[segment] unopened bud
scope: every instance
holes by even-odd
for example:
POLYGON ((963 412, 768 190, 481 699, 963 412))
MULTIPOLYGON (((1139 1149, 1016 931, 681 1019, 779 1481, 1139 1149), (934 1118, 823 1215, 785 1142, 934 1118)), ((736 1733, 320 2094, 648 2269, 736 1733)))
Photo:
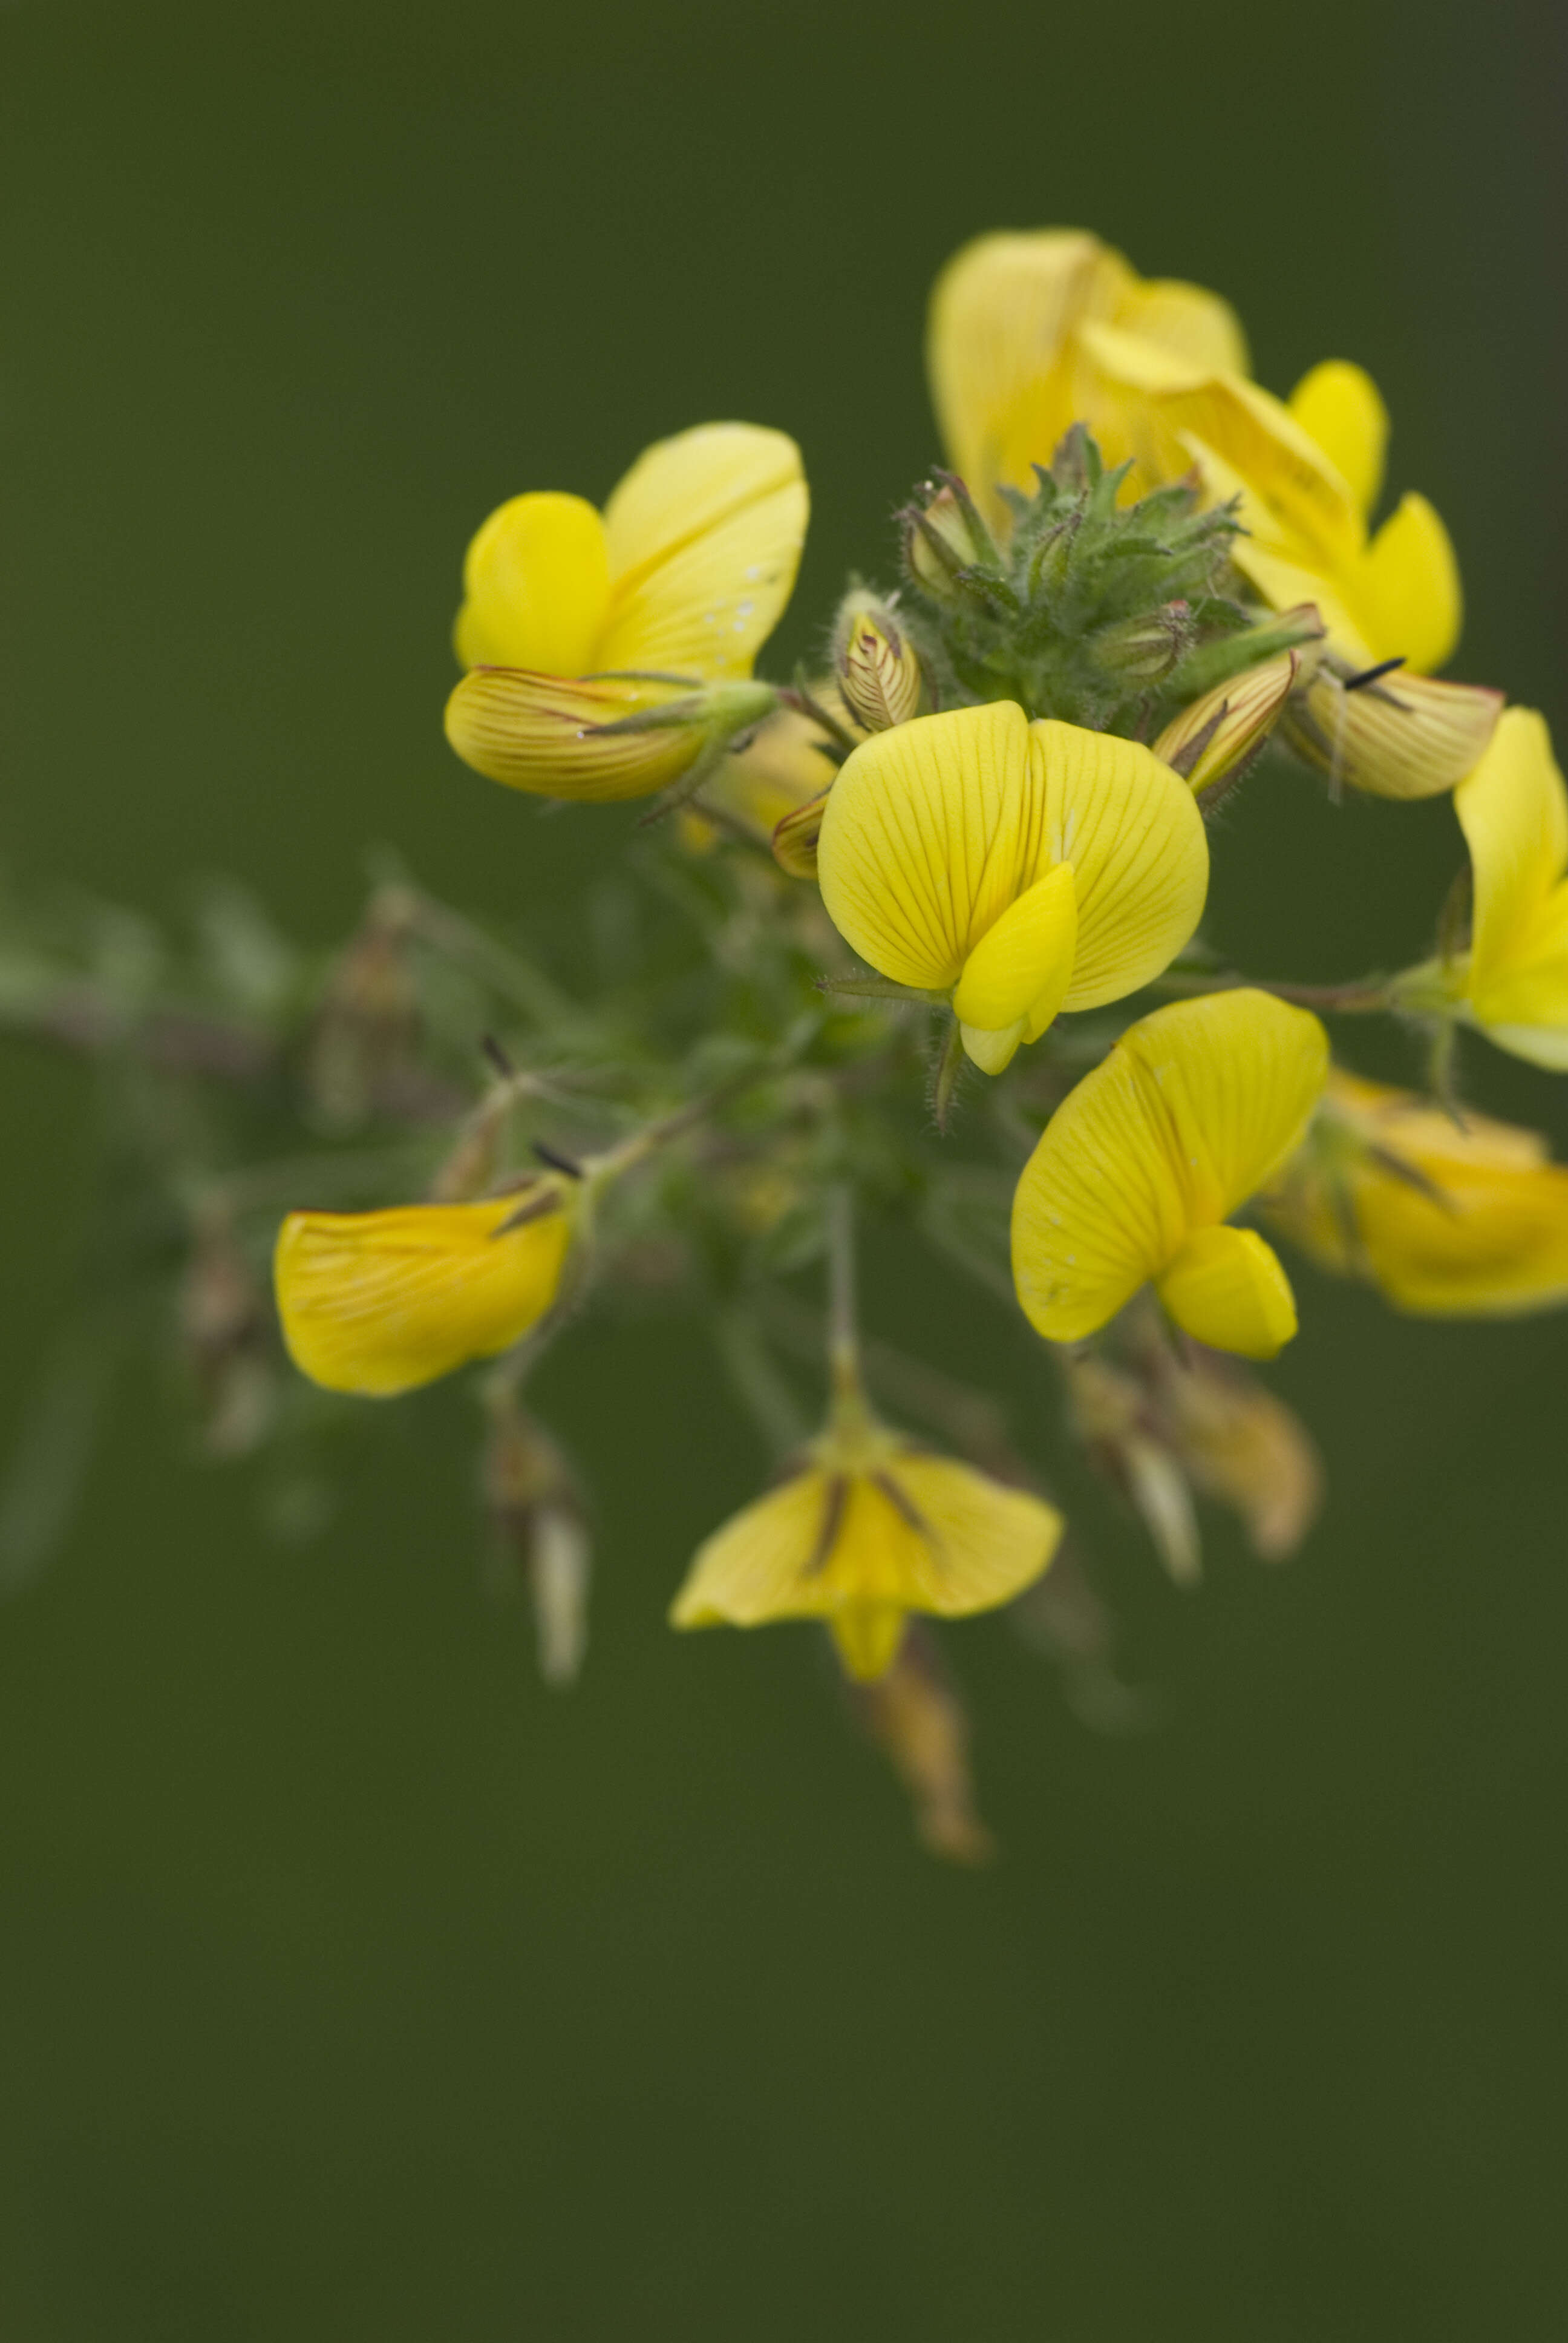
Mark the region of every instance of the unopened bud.
POLYGON ((830 790, 826 790, 784 817, 774 829, 771 840, 772 853, 779 867, 794 878, 815 880, 818 874, 818 849, 822 822, 830 790))
POLYGON ((508 785, 544 796, 584 801, 611 801, 653 794, 676 783, 707 751, 762 722, 777 704, 777 693, 766 684, 745 680, 698 689, 653 677, 607 675, 568 680, 522 670, 477 668, 464 676, 447 704, 446 730, 452 747, 474 769, 508 785))
POLYGON ((1473 770, 1489 744, 1505 700, 1503 692, 1395 670, 1362 682, 1325 664, 1292 700, 1282 720, 1282 734, 1303 759, 1340 783, 1384 798, 1413 800, 1450 791, 1473 770))
POLYGON ((1282 653, 1206 693, 1182 711, 1152 742, 1152 753, 1182 777, 1200 799, 1261 745, 1280 717, 1301 668, 1299 655, 1293 650, 1282 653))
POLYGON ((866 1727, 883 1750, 911 1795, 919 1835, 931 1854, 972 1866, 991 1860, 995 1843, 977 1812, 970 1762, 968 1719, 945 1667, 935 1638, 921 1624, 910 1619, 894 1661, 878 1679, 854 1685, 852 1698, 866 1727))
POLYGON ((1191 646, 1196 637, 1196 623, 1189 602, 1177 598, 1142 615, 1105 627, 1092 637, 1089 647, 1098 665, 1129 685, 1154 684, 1169 674, 1191 646))
POLYGON ((418 1021, 417 992, 408 949, 413 929, 413 903, 407 890, 394 885, 381 890, 371 902, 360 928, 339 956, 327 979, 310 1045, 306 1078, 310 1098, 323 1123, 331 1129, 350 1130, 368 1120, 413 1052, 418 1021))
POLYGON ((890 604, 855 590, 841 604, 834 629, 834 655, 841 695, 854 718, 869 732, 884 731, 907 721, 918 712, 923 683, 920 659, 890 604))
POLYGON ((193 1245, 179 1288, 177 1306, 180 1340, 205 1408, 204 1443, 212 1454, 230 1457, 251 1453, 264 1438, 271 1420, 277 1385, 268 1342, 269 1317, 262 1288, 237 1242, 227 1212, 216 1205, 197 1212, 193 1245))
POLYGON ((1068 1372, 1073 1429, 1099 1469, 1121 1489, 1141 1516, 1173 1582, 1191 1585, 1201 1576, 1201 1542, 1190 1490, 1177 1456, 1150 1419, 1144 1393, 1136 1380, 1092 1356, 1071 1360, 1068 1372))
POLYGON ((990 535, 962 483, 951 478, 928 487, 920 502, 903 514, 905 562, 912 578, 933 599, 948 603, 962 598, 964 573, 998 566, 998 556, 990 535))
POLYGON ((484 1458, 483 1486, 491 1523, 505 1550, 522 1566, 534 1612, 540 1673, 547 1684, 568 1684, 579 1674, 588 1642, 588 1597, 591 1571, 591 1544, 577 1485, 562 1453, 540 1424, 513 1401, 506 1400, 496 1410, 484 1458))

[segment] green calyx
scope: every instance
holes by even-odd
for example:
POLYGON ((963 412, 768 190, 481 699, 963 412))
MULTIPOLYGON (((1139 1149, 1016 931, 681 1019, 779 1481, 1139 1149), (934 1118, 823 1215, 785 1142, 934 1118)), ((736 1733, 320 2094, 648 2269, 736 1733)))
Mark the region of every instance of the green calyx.
POLYGON ((907 616, 945 703, 1012 698, 1032 717, 1050 717, 1132 737, 1259 655, 1254 644, 1240 642, 1255 617, 1230 560, 1240 525, 1230 505, 1201 511, 1196 488, 1177 482, 1128 505, 1117 501, 1130 466, 1107 469, 1087 428, 1074 425, 1031 496, 1004 490, 1013 523, 1000 544, 979 514, 963 482, 941 474, 906 515, 907 616))

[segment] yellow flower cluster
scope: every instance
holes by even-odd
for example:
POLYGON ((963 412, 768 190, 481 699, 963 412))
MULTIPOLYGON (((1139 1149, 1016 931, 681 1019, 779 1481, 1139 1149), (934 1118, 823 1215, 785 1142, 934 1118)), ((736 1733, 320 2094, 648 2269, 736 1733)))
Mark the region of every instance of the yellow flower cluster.
MULTIPOLYGON (((782 923, 799 899, 779 871, 816 884, 810 931, 866 964, 827 980, 878 1006, 886 1031, 938 1021, 942 1099, 965 1061, 992 1079, 1043 1038, 1052 1083, 1016 1091, 1033 1151, 1015 1155, 1010 1272, 1023 1316, 1070 1360, 1133 1306, 1189 1347, 1268 1360, 1298 1331, 1292 1288, 1270 1242, 1234 1217, 1252 1206, 1320 1266, 1367 1278, 1400 1308, 1432 1314, 1513 1313, 1568 1299, 1568 1178, 1533 1135, 1331 1069, 1324 1026, 1291 991, 1172 968, 1193 940, 1211 884, 1206 809, 1274 730, 1332 779, 1397 799, 1452 791, 1473 873, 1473 909, 1422 966, 1322 1006, 1392 1009, 1444 1036, 1463 1022, 1538 1065, 1568 1071, 1568 799, 1543 719, 1486 689, 1434 680, 1460 632, 1461 585, 1448 535, 1430 503, 1409 492, 1377 527, 1389 419, 1370 377, 1342 359, 1320 364, 1282 401, 1252 381, 1241 327, 1220 297, 1187 284, 1149 279, 1086 232, 984 236, 941 273, 931 303, 928 364, 951 467, 915 516, 905 605, 857 588, 839 610, 833 675, 783 690, 751 672, 792 591, 809 508, 798 449, 782 433, 738 423, 702 426, 647 449, 599 511, 578 496, 534 491, 499 506, 468 548, 447 733, 467 763, 510 786, 560 798, 689 797, 688 842, 750 841, 753 895, 782 923), (1202 640, 1186 597, 1086 625, 1082 675, 1104 681, 1104 718, 1070 721, 1017 680, 1059 653, 1065 622, 1048 598, 1072 538, 1028 521, 1030 498, 1061 446, 1055 478, 1081 521, 1110 529, 1139 497, 1231 534, 1221 593, 1232 631, 1202 640), (1055 1021, 1112 1008, 1159 984, 1192 996, 1115 1019, 1095 1045, 1056 1052, 1055 1021), (991 632, 964 634, 966 593, 991 632)), ((1063 1527, 1050 1503, 990 1472, 927 1452, 876 1420, 841 1357, 832 1413, 783 1480, 703 1544, 670 1614, 678 1627, 808 1617, 826 1623, 853 1678, 879 1679, 902 1650, 910 1613, 960 1616, 1011 1602, 1048 1567, 1063 1527)), ((396 1394, 549 1328, 564 1280, 588 1276, 591 1199, 637 1146, 576 1179, 555 1172, 473 1200, 288 1219, 276 1249, 277 1291, 288 1348, 305 1373, 335 1391, 396 1394)), ((1162 1373, 1164 1448, 1247 1509, 1264 1551, 1287 1544, 1315 1503, 1316 1465, 1275 1402, 1212 1374, 1162 1373)), ((1151 1437, 1112 1370, 1081 1376, 1080 1413, 1148 1487, 1151 1437)), ((911 1660, 887 1715, 947 1718, 911 1660)))

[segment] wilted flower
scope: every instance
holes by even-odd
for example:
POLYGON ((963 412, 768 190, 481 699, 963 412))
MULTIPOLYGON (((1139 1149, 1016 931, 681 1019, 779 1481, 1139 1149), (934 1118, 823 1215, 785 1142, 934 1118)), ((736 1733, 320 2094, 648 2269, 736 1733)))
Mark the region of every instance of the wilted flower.
POLYGON ((969 1055, 989 1073, 1001 1071, 1022 1041, 1038 1039, 1060 1011, 1093 1008, 1135 990, 1164 968, 1194 931, 1209 878, 1207 845, 1191 794, 1168 768, 1138 744, 1055 721, 1027 723, 1019 707, 1001 701, 921 719, 860 745, 838 776, 824 815, 818 855, 823 901, 840 933, 885 978, 950 997, 969 1055))
POLYGON ((963 1865, 985 1864, 995 1853, 995 1841, 978 1814, 969 1754, 970 1725, 933 1634, 917 1622, 908 1626, 893 1661, 879 1677, 853 1685, 856 1708, 868 1731, 882 1748, 912 1797, 919 1835, 930 1853, 963 1865))
POLYGON ((1283 730, 1292 748, 1332 779, 1374 795, 1399 799, 1417 799, 1452 789, 1473 770, 1492 740, 1505 698, 1500 691, 1399 671, 1363 681, 1344 672, 1342 663, 1323 663, 1291 701, 1284 714, 1283 730))
POLYGON ((1259 991, 1240 989, 1169 1006, 1135 1023, 1055 1112, 1020 1179, 1012 1218, 1012 1262, 1020 1302, 1037 1331, 1054 1342, 1075 1342, 1101 1327, 1149 1281, 1177 1323, 1206 1344, 1253 1357, 1271 1357, 1297 1330, 1293 1296, 1277 1257, 1256 1232, 1227 1226, 1227 1217, 1265 1184, 1299 1140, 1324 1083, 1327 1041, 1316 1018, 1259 991))

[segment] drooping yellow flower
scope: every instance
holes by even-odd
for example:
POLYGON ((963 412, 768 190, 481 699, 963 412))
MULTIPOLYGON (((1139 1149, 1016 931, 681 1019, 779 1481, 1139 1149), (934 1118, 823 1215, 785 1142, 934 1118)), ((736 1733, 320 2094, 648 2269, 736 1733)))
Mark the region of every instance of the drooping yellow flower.
POLYGON ((447 734, 460 756, 493 779, 545 794, 607 799, 646 794, 679 775, 712 734, 714 699, 739 730, 751 704, 741 688, 792 590, 809 508, 798 447, 784 433, 733 422, 699 427, 648 447, 615 488, 602 515, 581 497, 540 491, 514 498, 489 516, 469 546, 455 645, 469 672, 447 702, 447 734), (588 728, 675 711, 701 687, 707 696, 689 721, 604 735, 588 728))
POLYGON ((552 1173, 524 1191, 472 1203, 413 1205, 362 1213, 294 1212, 285 1221, 277 1241, 274 1277, 285 1340, 295 1363, 311 1379, 331 1390, 388 1397, 437 1379, 470 1360, 494 1356, 511 1345, 542 1316, 556 1297, 576 1222, 576 1184, 552 1173))
POLYGON ((825 906, 844 938, 883 976, 920 990, 950 994, 969 1055, 988 1072, 1000 1072, 1022 1041, 1036 1040, 1060 1010, 1087 1010, 1127 995, 1160 972, 1189 940, 1201 913, 1208 880, 1207 840, 1191 789, 1143 746, 1050 719, 1030 723, 1013 702, 994 702, 917 719, 862 743, 843 765, 825 808, 817 854, 825 906))
POLYGON ((1426 1316, 1513 1316, 1568 1302, 1568 1168, 1551 1163, 1546 1141, 1532 1131, 1466 1111, 1462 1126, 1420 1097, 1334 1070, 1312 1130, 1261 1205, 1270 1224, 1328 1269, 1367 1279, 1398 1309, 1426 1316))
POLYGON ((1274 608, 1317 602, 1335 647, 1358 669, 1399 655, 1415 670, 1441 667, 1457 641, 1462 605, 1456 563, 1442 523, 1424 498, 1409 494, 1370 542, 1367 527, 1381 488, 1388 417, 1375 387, 1361 368, 1335 360, 1313 368, 1285 404, 1247 379, 1247 351, 1233 314, 1218 297, 1188 285, 1140 282, 1120 256, 1081 231, 982 236, 950 262, 933 289, 928 349, 934 404, 952 462, 997 525, 1007 522, 1000 485, 1027 489, 1072 421, 1086 421, 1110 464, 1134 461, 1129 493, 1144 492, 1199 467, 1212 498, 1240 496, 1245 529, 1233 558, 1274 608))
POLYGON ((831 1429, 812 1445, 805 1469, 735 1515, 699 1548, 669 1616, 678 1629, 719 1624, 750 1627, 786 1618, 816 1618, 828 1624, 848 1673, 864 1681, 881 1676, 898 1652, 909 1612, 962 1617, 1010 1601, 1046 1568, 1064 1526, 1056 1511, 1026 1491, 1007 1487, 951 1459, 921 1452, 879 1425, 865 1423, 851 1429, 831 1429))
POLYGON ((1457 996, 1458 1013, 1510 1052, 1552 1070, 1568 1071, 1568 794, 1553 758, 1549 729, 1539 713, 1515 707, 1503 712, 1480 765, 1454 793, 1455 809, 1469 848, 1474 883, 1471 950, 1446 966, 1435 962, 1401 985, 1426 979, 1438 998, 1457 996))
POLYGON ((1056 1111, 1026 1166, 1014 1198, 1012 1266, 1020 1303, 1036 1330, 1051 1341, 1075 1342, 1099 1330, 1149 1281, 1175 1322, 1202 1342, 1251 1357, 1271 1357, 1297 1330, 1293 1296, 1276 1256, 1257 1233, 1226 1225, 1228 1217, 1269 1181, 1299 1141, 1325 1081, 1327 1038, 1314 1016, 1251 989, 1173 1004, 1136 1022, 1056 1111))

